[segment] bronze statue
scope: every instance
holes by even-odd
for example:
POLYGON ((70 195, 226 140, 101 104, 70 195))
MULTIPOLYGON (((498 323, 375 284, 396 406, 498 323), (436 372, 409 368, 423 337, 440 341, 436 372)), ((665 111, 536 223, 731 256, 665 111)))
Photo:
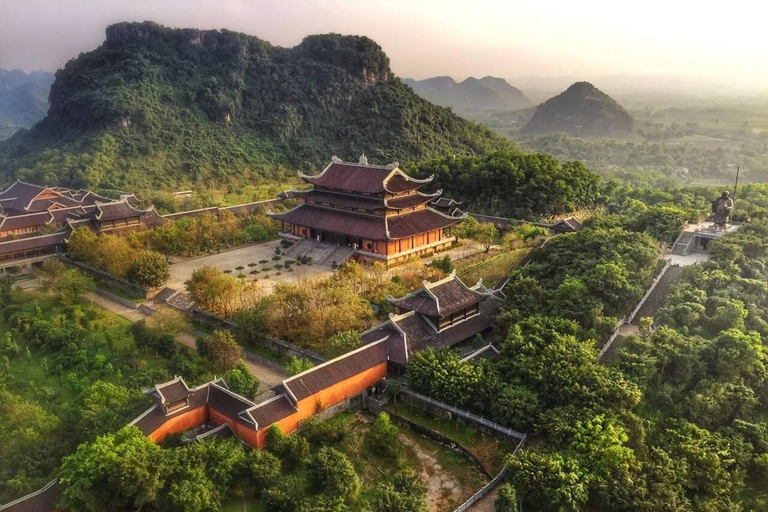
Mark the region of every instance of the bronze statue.
POLYGON ((721 231, 725 231, 726 226, 730 219, 730 216, 734 206, 733 200, 730 197, 728 191, 724 191, 721 196, 721 197, 712 202, 712 208, 714 224, 717 229, 721 231))

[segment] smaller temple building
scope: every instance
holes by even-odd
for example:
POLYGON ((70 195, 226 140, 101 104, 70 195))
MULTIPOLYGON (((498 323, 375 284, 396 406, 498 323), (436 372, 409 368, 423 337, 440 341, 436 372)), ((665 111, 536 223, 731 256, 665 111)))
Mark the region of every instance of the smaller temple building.
POLYGON ((401 298, 388 297, 388 301, 395 309, 387 321, 369 330, 362 334, 363 343, 373 343, 384 340, 389 344, 390 362, 400 371, 405 367, 413 353, 429 348, 437 349, 451 347, 473 338, 491 328, 494 315, 500 310, 504 295, 500 290, 491 290, 484 286, 481 280, 469 288, 453 271, 448 277, 435 282, 424 282, 423 287, 401 298))
POLYGON ((344 162, 335 157, 321 173, 314 176, 299 174, 302 180, 312 185, 311 189, 289 191, 286 196, 302 199, 303 205, 282 213, 270 213, 271 217, 282 223, 282 237, 295 241, 303 238, 354 248, 357 260, 384 263, 388 266, 403 262, 411 257, 436 252, 447 248, 455 240, 451 228, 467 216, 456 208, 451 209, 449 213, 433 208, 432 204, 443 192, 425 193, 420 190, 434 178, 416 179, 407 175, 394 163, 385 166, 369 164, 364 156, 356 163, 344 162))

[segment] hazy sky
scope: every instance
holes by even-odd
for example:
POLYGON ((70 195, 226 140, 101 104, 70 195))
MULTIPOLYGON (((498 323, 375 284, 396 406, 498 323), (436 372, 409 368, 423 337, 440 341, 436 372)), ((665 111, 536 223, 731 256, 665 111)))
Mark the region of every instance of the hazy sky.
POLYGON ((765 28, 768 18, 768 5, 757 0, 712 1, 648 0, 497 1, 489 0, 19 0, 0 0, 0 68, 44 69, 54 70, 81 52, 96 48, 103 40, 105 26, 113 22, 151 20, 174 27, 227 28, 251 34, 281 46, 294 46, 307 34, 331 32, 367 35, 381 44, 390 57, 394 72, 400 76, 422 78, 437 75, 468 76, 571 76, 586 79, 618 74, 646 75, 671 74, 706 83, 719 83, 768 91, 768 39, 765 28))

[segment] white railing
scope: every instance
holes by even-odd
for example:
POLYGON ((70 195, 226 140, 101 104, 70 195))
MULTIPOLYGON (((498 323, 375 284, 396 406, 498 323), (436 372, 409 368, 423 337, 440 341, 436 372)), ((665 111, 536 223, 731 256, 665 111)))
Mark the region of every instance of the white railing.
POLYGON ((527 438, 526 434, 516 431, 510 428, 487 419, 483 417, 465 410, 457 408, 416 392, 406 387, 402 387, 401 392, 405 394, 443 410, 450 412, 455 415, 482 425, 488 428, 504 435, 515 439, 521 442, 527 438))

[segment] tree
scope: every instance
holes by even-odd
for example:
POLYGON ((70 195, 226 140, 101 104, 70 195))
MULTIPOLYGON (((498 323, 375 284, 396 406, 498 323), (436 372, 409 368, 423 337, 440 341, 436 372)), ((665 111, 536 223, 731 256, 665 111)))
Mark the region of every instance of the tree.
POLYGON ((309 481, 316 489, 330 496, 337 496, 347 500, 356 496, 360 492, 361 484, 352 464, 344 454, 333 448, 325 446, 319 449, 311 458, 307 467, 309 481))
POLYGON ((409 386, 418 391, 437 399, 453 405, 464 405, 470 403, 474 397, 482 378, 480 367, 464 361, 453 352, 446 350, 436 351, 431 348, 414 353, 406 370, 406 374, 409 386))
POLYGON ((498 496, 495 501, 495 508, 496 512, 518 512, 519 508, 518 509, 517 496, 514 487, 508 484, 504 484, 499 489, 498 496))
POLYGON ((509 480, 519 494, 522 501, 530 507, 546 512, 580 512, 587 501, 588 495, 587 477, 575 459, 565 458, 559 453, 544 453, 531 450, 524 450, 508 458, 510 473, 509 480))
POLYGON ((83 391, 78 397, 76 410, 71 420, 73 426, 72 430, 78 432, 80 438, 84 440, 92 439, 99 435, 116 431, 129 420, 144 397, 139 393, 119 385, 104 381, 96 381, 83 391))
POLYGON ((296 375, 303 372, 308 370, 314 366, 312 362, 307 359, 299 357, 291 357, 290 361, 286 366, 286 370, 289 375, 296 375))
POLYGON ((253 376, 245 364, 241 359, 234 368, 227 373, 224 378, 230 389, 234 392, 251 399, 255 397, 259 389, 259 380, 253 376))
POLYGON ((211 335, 207 337, 208 351, 207 356, 217 371, 226 372, 236 367, 242 356, 242 350, 229 330, 215 330, 211 335))
POLYGON ((136 259, 131 263, 126 272, 126 278, 131 282, 140 286, 152 288, 158 288, 164 285, 170 277, 170 266, 166 258, 159 253, 152 251, 142 251, 136 259))
POLYGON ((377 490, 377 495, 373 505, 374 512, 427 512, 429 509, 426 502, 427 487, 422 483, 418 474, 410 468, 396 472, 393 478, 393 482, 381 485, 377 490))
POLYGON ((52 266, 47 268, 49 272, 43 280, 43 285, 44 289, 49 289, 58 295, 64 305, 73 305, 81 302, 84 295, 95 288, 93 280, 75 269, 67 269, 62 266, 52 266))
POLYGON ((440 270, 446 274, 450 274, 454 269, 454 267, 449 254, 447 254, 441 258, 435 258, 432 263, 432 266, 440 270))
POLYGON ((251 450, 246 457, 246 472, 249 478, 249 482, 254 486, 258 493, 265 489, 276 485, 281 477, 281 464, 279 459, 269 451, 263 450, 251 450))
POLYGON ((328 341, 329 349, 328 351, 331 358, 344 354, 359 347, 362 343, 361 336, 359 331, 350 330, 340 332, 330 337, 328 341))
POLYGON ((378 415, 369 432, 368 438, 374 451, 383 456, 389 457, 393 460, 397 459, 402 451, 402 445, 398 438, 398 429, 395 425, 391 424, 389 415, 383 412, 378 415))
POLYGON ((135 427, 125 427, 115 433, 99 437, 94 441, 80 445, 75 453, 64 458, 59 479, 62 490, 59 505, 67 509, 88 512, 102 512, 106 510, 138 510, 155 499, 163 485, 162 450, 135 427))

